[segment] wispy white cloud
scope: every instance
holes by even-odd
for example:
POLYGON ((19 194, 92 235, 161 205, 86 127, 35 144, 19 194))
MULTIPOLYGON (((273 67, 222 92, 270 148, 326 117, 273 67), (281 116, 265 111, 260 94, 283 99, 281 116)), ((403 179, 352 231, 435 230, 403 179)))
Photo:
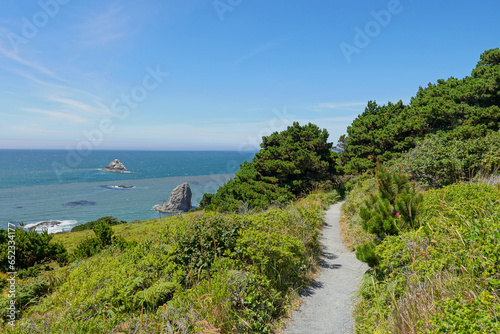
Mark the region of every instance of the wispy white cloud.
POLYGON ((222 118, 213 119, 208 122, 202 119, 184 123, 183 122, 145 125, 134 125, 128 124, 122 125, 114 132, 104 138, 104 146, 114 143, 119 143, 128 141, 146 147, 158 147, 162 146, 177 147, 184 145, 209 148, 220 147, 237 150, 258 150, 263 136, 267 136, 276 131, 283 131, 296 120, 302 125, 309 123, 317 124, 320 128, 326 128, 330 134, 330 141, 335 141, 338 137, 346 132, 347 126, 351 124, 355 116, 347 116, 312 118, 307 118, 303 117, 285 118, 278 121, 272 119, 249 122, 234 119, 222 118), (143 136, 147 132, 147 137, 143 136))
POLYGON ((53 96, 48 98, 49 101, 53 101, 59 103, 63 107, 67 107, 71 110, 81 111, 96 114, 104 114, 102 113, 109 114, 111 109, 96 101, 92 101, 100 108, 97 108, 89 104, 69 98, 59 97, 53 96))
POLYGON ((87 21, 79 26, 80 32, 80 42, 85 45, 101 45, 106 44, 112 41, 120 39, 126 36, 126 28, 129 18, 124 12, 124 8, 115 4, 110 6, 106 11, 94 14, 86 20, 87 21))
POLYGON ((106 113, 110 113, 109 108, 98 102, 99 98, 98 96, 87 91, 83 89, 68 85, 56 83, 52 81, 44 80, 40 79, 29 73, 19 70, 12 70, 12 72, 17 74, 22 77, 28 79, 34 83, 39 85, 42 90, 44 91, 46 96, 79 96, 82 98, 86 98, 91 99, 94 103, 102 108, 106 113))
POLYGON ((59 78, 55 73, 44 66, 36 62, 31 61, 24 59, 18 54, 11 50, 6 49, 2 46, 0 46, 0 55, 26 67, 33 69, 48 76, 59 79, 59 78))
POLYGON ((52 103, 51 108, 58 110, 70 111, 74 113, 91 113, 93 114, 114 116, 110 108, 99 101, 101 98, 85 90, 63 83, 57 83, 60 81, 54 80, 49 80, 41 79, 34 75, 23 70, 16 69, 12 69, 12 72, 23 78, 27 79, 35 85, 37 91, 31 93, 32 96, 36 96, 44 103, 52 103))
POLYGON ((323 118, 305 119, 301 119, 295 120, 302 124, 308 123, 310 122, 314 124, 331 123, 341 123, 350 122, 356 117, 354 116, 341 116, 337 117, 327 117, 323 118))
POLYGON ((51 119, 59 121, 69 121, 75 123, 82 123, 87 122, 87 119, 85 119, 76 115, 58 111, 52 111, 40 109, 32 108, 21 108, 21 110, 33 113, 42 114, 50 117, 51 119))

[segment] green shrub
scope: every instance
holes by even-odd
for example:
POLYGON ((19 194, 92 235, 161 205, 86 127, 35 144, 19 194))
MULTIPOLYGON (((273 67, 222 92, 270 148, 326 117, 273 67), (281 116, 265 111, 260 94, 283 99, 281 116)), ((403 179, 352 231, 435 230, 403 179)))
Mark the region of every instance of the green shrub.
MULTIPOLYGON (((184 269, 195 276, 202 269, 210 269, 211 263, 220 258, 225 256, 229 256, 234 252, 236 245, 236 241, 240 231, 246 224, 244 220, 237 216, 224 216, 215 214, 213 215, 207 215, 199 219, 195 219, 191 221, 186 225, 174 236, 170 235, 172 241, 177 244, 176 255, 176 262, 183 266, 184 269)), ((171 232, 167 230, 167 238, 171 232)))
POLYGON ((306 258, 303 248, 299 240, 289 235, 276 232, 268 233, 251 228, 244 231, 238 241, 237 247, 241 254, 243 261, 250 264, 256 270, 258 274, 266 276, 272 282, 278 290, 283 291, 297 286, 304 278, 307 267, 306 258))
POLYGON ((70 319, 76 323, 80 321, 119 317, 128 313, 139 312, 156 312, 157 308, 172 299, 176 290, 180 288, 180 282, 185 274, 172 260, 173 254, 173 248, 163 244, 149 242, 144 242, 134 247, 130 247, 123 250, 116 248, 110 248, 102 251, 98 254, 82 261, 70 271, 66 275, 56 293, 45 298, 36 306, 29 310, 30 316, 25 320, 29 323, 35 323, 39 326, 43 326, 41 319, 47 317, 54 326, 66 322, 70 319), (51 310, 50 314, 46 314, 46 310, 51 310))
MULTIPOLYGON (((60 268, 44 272, 35 266, 28 269, 37 271, 32 275, 24 275, 23 280, 18 276, 15 283, 16 287, 15 296, 14 297, 16 309, 16 319, 21 319, 24 311, 29 308, 35 306, 44 298, 56 290, 58 286, 63 282, 64 270, 60 268)), ((9 313, 8 307, 10 303, 11 299, 8 294, 4 294, 0 295, 0 323, 4 323, 10 321, 11 319, 7 317, 9 313)), ((11 278, 10 274, 7 278, 11 278)))
POLYGON ((431 325, 434 330, 439 333, 496 333, 500 332, 500 322, 496 319, 496 315, 500 312, 500 306, 493 303, 494 297, 488 293, 484 292, 479 297, 472 302, 466 303, 457 298, 453 299, 449 298, 445 300, 437 302, 438 308, 443 311, 433 314, 431 320, 431 325))
POLYGON ((434 228, 443 226, 442 222, 453 221, 466 221, 466 219, 476 219, 493 215, 498 213, 498 204, 500 200, 500 189, 496 186, 490 186, 483 184, 460 183, 455 185, 450 186, 437 190, 426 191, 420 217, 422 222, 429 222, 434 228))
POLYGON ((366 242, 361 245, 358 246, 356 252, 356 257, 360 260, 367 263, 370 267, 374 267, 379 265, 380 261, 380 257, 376 252, 375 250, 376 246, 374 242, 366 242))
POLYGON ((98 239, 96 238, 88 238, 80 242, 76 248, 73 253, 73 257, 76 259, 88 258, 100 252, 102 248, 100 243, 98 239))
POLYGON ((497 171, 500 167, 500 133, 493 132, 483 137, 475 138, 465 140, 452 138, 448 138, 446 134, 432 136, 428 138, 407 153, 400 159, 393 162, 393 166, 401 165, 403 172, 411 174, 411 179, 425 184, 431 187, 437 188, 461 181, 468 181, 478 177, 489 175, 497 171))
POLYGON ((273 333, 273 320, 281 315, 283 299, 280 293, 274 290, 265 277, 241 270, 237 270, 231 260, 226 258, 213 262, 212 268, 207 279, 199 282, 191 289, 180 292, 172 300, 157 311, 174 331, 201 332, 207 332, 214 331, 224 333, 273 333))
POLYGON ((417 217, 422 199, 422 195, 417 193, 416 184, 410 185, 408 181, 409 176, 398 173, 390 173, 387 169, 382 167, 379 159, 376 171, 376 176, 378 183, 378 194, 371 194, 369 198, 365 201, 365 206, 361 207, 359 214, 362 220, 362 227, 368 232, 375 235, 377 238, 372 241, 366 242, 362 245, 358 246, 356 254, 357 258, 367 263, 372 267, 376 266, 379 262, 379 255, 376 253, 375 246, 388 236, 395 235, 400 233, 408 229, 415 229, 417 227, 417 217))
POLYGON ((95 236, 94 238, 89 238, 85 239, 77 246, 72 255, 74 259, 81 259, 90 257, 98 253, 103 249, 110 246, 114 245, 123 248, 127 247, 128 243, 120 236, 113 236, 114 233, 110 226, 107 222, 101 222, 98 224, 93 226, 92 230, 93 229, 95 236))
POLYGON ((74 232, 93 229, 93 227, 102 223, 106 223, 111 226, 116 225, 122 224, 126 224, 128 222, 118 220, 116 217, 108 216, 100 218, 98 220, 85 223, 85 224, 78 225, 72 228, 70 232, 74 232))
POLYGON ((322 203, 322 208, 325 209, 329 206, 335 203, 341 199, 341 197, 337 190, 333 190, 329 191, 326 191, 314 192, 308 195, 306 199, 314 201, 316 200, 321 203, 322 203))
POLYGON ((9 238, 9 234, 7 230, 0 230, 0 271, 4 272, 15 271, 32 267, 36 265, 43 265, 55 261, 62 265, 68 261, 68 255, 66 250, 62 244, 50 242, 53 237, 46 231, 39 233, 35 231, 28 231, 22 228, 16 228, 12 238, 9 238), (15 270, 11 270, 9 267, 8 257, 14 253, 9 254, 10 246, 14 241, 15 270))
POLYGON ((349 180, 345 185, 346 194, 345 201, 342 205, 341 226, 344 243, 348 249, 352 251, 356 250, 356 247, 374 239, 376 237, 369 233, 362 228, 362 220, 359 214, 360 209, 369 198, 371 194, 379 193, 376 180, 371 174, 365 173, 349 180))

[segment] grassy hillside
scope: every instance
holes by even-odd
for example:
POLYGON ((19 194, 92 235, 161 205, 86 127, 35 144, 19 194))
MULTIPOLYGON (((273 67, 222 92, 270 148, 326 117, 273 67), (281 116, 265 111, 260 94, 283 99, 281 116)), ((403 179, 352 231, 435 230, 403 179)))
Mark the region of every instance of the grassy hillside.
MULTIPOLYGON (((111 227, 116 235, 122 236, 125 240, 130 242, 135 241, 140 241, 154 239, 162 234, 162 232, 166 225, 173 224, 181 218, 175 216, 159 219, 155 219, 143 221, 137 221, 125 224, 115 225, 111 227)), ((77 245, 85 239, 95 236, 91 229, 89 230, 66 233, 61 233, 55 234, 52 240, 55 243, 59 242, 63 244, 69 252, 73 252, 77 245)), ((184 214, 182 219, 190 220, 203 214, 202 212, 193 212, 184 214)))

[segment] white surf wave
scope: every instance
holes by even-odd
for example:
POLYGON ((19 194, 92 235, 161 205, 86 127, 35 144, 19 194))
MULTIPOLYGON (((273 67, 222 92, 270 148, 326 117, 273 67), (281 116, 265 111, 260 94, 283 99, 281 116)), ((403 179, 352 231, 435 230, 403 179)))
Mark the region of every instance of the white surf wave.
POLYGON ((47 220, 29 224, 25 225, 24 228, 28 230, 34 230, 38 232, 42 232, 46 230, 51 234, 61 232, 70 232, 71 228, 77 225, 79 221, 73 220, 47 220))

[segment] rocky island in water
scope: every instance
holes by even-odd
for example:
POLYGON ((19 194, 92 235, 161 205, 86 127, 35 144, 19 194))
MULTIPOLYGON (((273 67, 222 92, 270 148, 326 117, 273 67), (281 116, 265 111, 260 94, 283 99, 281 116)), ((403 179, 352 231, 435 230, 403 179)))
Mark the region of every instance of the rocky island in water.
POLYGON ((158 213, 177 214, 183 213, 188 211, 192 208, 191 201, 192 193, 188 183, 186 182, 176 187, 171 193, 170 197, 167 201, 162 204, 154 206, 154 210, 158 212, 158 213))
POLYGON ((114 172, 119 173, 130 173, 122 163, 117 159, 115 159, 106 167, 105 168, 101 168, 101 170, 106 171, 114 172))

